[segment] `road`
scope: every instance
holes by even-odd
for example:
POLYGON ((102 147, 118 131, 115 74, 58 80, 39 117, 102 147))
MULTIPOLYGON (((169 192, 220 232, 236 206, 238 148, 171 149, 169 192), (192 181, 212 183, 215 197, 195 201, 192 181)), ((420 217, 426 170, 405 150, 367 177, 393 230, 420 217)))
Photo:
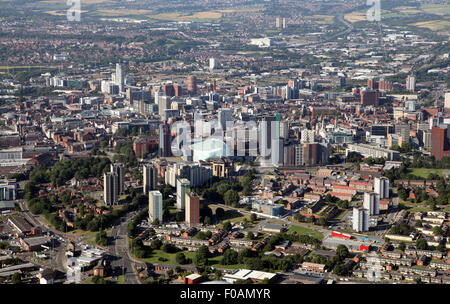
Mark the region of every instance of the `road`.
MULTIPOLYGON (((319 227, 316 227, 301 223, 297 222, 290 221, 289 219, 285 218, 274 218, 273 220, 280 221, 278 222, 283 222, 284 224, 296 226, 304 228, 309 229, 315 230, 323 234, 324 237, 331 235, 331 234, 333 230, 328 229, 319 227)), ((243 214, 247 214, 248 215, 252 214, 252 212, 236 208, 221 204, 210 204, 212 205, 223 208, 224 209, 228 209, 235 210, 243 214)), ((367 235, 366 237, 379 242, 379 245, 384 243, 383 236, 381 235, 367 235)), ((264 218, 261 222, 256 225, 252 230, 253 232, 257 232, 261 226, 269 220, 271 220, 271 218, 264 218)))
MULTIPOLYGON (((131 212, 124 218, 124 222, 121 218, 112 228, 112 241, 108 248, 108 253, 119 258, 111 263, 114 266, 120 266, 124 271, 124 283, 129 284, 139 284, 141 283, 137 276, 137 272, 133 266, 135 263, 131 260, 131 256, 129 254, 127 243, 127 226, 137 212, 131 212)), ((65 239, 69 238, 77 242, 81 241, 81 238, 66 235, 49 227, 46 223, 40 221, 38 217, 31 214, 28 209, 25 202, 22 200, 17 201, 17 202, 22 210, 22 213, 29 222, 36 226, 39 226, 43 228, 43 232, 50 231, 54 233, 56 237, 61 237, 65 239)), ((65 243, 60 242, 60 244, 56 247, 52 249, 56 251, 55 257, 52 257, 56 263, 55 267, 59 270, 65 273, 67 272, 65 251, 65 243)))
POLYGON ((111 261, 112 266, 115 267, 119 266, 123 269, 124 279, 124 284, 142 284, 138 278, 134 265, 135 264, 131 259, 128 248, 127 241, 127 228, 128 224, 132 219, 136 212, 134 212, 127 215, 124 220, 122 219, 117 222, 112 228, 111 235, 112 240, 108 246, 108 250, 115 256, 119 259, 111 261))

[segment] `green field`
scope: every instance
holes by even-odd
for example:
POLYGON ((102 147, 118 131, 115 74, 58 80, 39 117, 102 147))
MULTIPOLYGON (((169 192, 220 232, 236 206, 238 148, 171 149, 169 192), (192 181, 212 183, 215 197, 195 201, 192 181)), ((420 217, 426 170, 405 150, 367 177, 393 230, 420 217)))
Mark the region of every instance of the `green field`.
POLYGON ((118 284, 124 284, 124 275, 120 275, 118 278, 117 283, 118 284))
POLYGON ((417 212, 427 212, 432 210, 428 207, 414 207, 410 209, 407 210, 412 213, 417 212))
POLYGON ((428 178, 429 174, 432 173, 442 176, 443 174, 444 169, 440 169, 424 168, 411 168, 409 172, 410 173, 414 175, 419 176, 424 178, 428 178))
POLYGON ((288 233, 296 232, 299 234, 304 234, 317 238, 321 240, 323 239, 323 234, 315 230, 302 227, 293 225, 292 224, 289 228, 288 233))
MULTIPOLYGON (((177 264, 176 259, 176 253, 166 253, 160 250, 153 250, 151 258, 139 258, 139 260, 144 262, 158 264, 177 264), (169 259, 166 261, 159 261, 159 258, 164 258, 169 259)), ((222 259, 221 255, 215 257, 209 258, 209 266, 213 266, 221 268, 236 269, 245 268, 245 265, 239 265, 241 264, 233 265, 221 265, 220 263, 222 259)), ((184 255, 188 259, 194 260, 196 254, 195 252, 183 251, 184 255)))

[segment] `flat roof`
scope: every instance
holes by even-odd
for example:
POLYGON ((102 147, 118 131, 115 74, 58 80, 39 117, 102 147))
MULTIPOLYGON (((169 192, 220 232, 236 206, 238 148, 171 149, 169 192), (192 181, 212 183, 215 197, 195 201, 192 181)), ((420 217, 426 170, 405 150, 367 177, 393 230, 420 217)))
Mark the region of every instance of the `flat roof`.
POLYGON ((15 265, 8 267, 0 268, 0 273, 8 272, 12 271, 16 271, 27 268, 36 267, 36 265, 32 263, 24 263, 26 264, 15 265))
POLYGON ((47 237, 43 236, 39 236, 37 237, 23 238, 22 240, 29 246, 34 246, 43 245, 49 242, 49 240, 47 237))
POLYGON ((11 217, 8 219, 13 225, 17 229, 21 232, 28 231, 30 231, 33 227, 30 223, 23 218, 15 216, 16 217, 11 217))
POLYGON ((8 201, 0 201, 0 209, 14 209, 15 207, 15 206, 14 202, 8 201))
POLYGON ((282 225, 274 224, 272 224, 268 223, 270 224, 265 224, 263 227, 263 229, 273 229, 280 230, 284 228, 282 225))
POLYGON ((201 275, 197 274, 192 274, 185 277, 188 279, 194 280, 197 279, 201 277, 201 275))
POLYGON ((247 269, 241 269, 236 272, 232 274, 228 274, 224 277, 228 278, 240 280, 252 279, 261 280, 267 279, 271 279, 276 276, 276 274, 267 272, 249 270, 247 269))

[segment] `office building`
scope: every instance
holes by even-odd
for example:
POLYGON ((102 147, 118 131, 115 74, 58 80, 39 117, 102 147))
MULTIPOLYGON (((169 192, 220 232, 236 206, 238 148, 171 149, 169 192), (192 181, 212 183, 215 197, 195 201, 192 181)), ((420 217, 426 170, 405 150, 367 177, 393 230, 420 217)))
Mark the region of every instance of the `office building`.
POLYGON ((369 230, 369 211, 363 208, 358 208, 354 207, 353 210, 352 226, 354 231, 359 232, 365 232, 369 230))
POLYGON ((177 191, 177 195, 176 206, 178 210, 182 210, 185 209, 185 194, 189 192, 190 192, 190 184, 191 184, 189 180, 185 178, 181 178, 183 179, 177 179, 177 187, 176 185, 177 191))
POLYGON ((302 164, 304 166, 311 166, 319 164, 325 164, 328 162, 329 154, 329 149, 327 144, 313 143, 306 143, 302 144, 302 154, 301 152, 302 164))
POLYGON ((284 155, 283 160, 284 166, 301 166, 302 164, 302 145, 300 144, 291 144, 284 147, 284 155))
POLYGON ((395 125, 395 134, 401 137, 402 139, 402 143, 406 143, 409 142, 410 138, 410 125, 406 123, 400 123, 395 125))
POLYGON ((369 106, 371 105, 376 107, 379 105, 379 101, 380 93, 377 91, 368 89, 365 89, 361 90, 361 105, 364 106, 369 106))
POLYGON ((222 130, 226 131, 226 127, 227 121, 233 122, 232 115, 232 110, 230 109, 219 109, 218 112, 218 120, 222 129, 222 130))
POLYGON ((289 123, 285 121, 281 121, 279 125, 279 137, 283 138, 284 139, 288 139, 289 137, 289 123))
POLYGON ((436 160, 441 160, 443 156, 450 156, 450 144, 448 136, 448 125, 440 125, 443 127, 432 127, 431 138, 432 149, 431 150, 431 155, 435 157, 436 160))
POLYGON ((363 205, 364 209, 368 210, 369 211, 369 215, 375 215, 379 214, 379 202, 380 198, 378 194, 374 192, 368 193, 367 191, 364 195, 363 205))
POLYGON ((159 125, 159 140, 158 155, 161 157, 169 157, 171 154, 171 148, 170 144, 171 140, 171 136, 169 128, 167 121, 164 121, 164 123, 159 125))
POLYGON ((391 161, 395 161, 400 159, 400 154, 398 151, 386 149, 376 146, 365 144, 348 144, 348 146, 346 150, 346 156, 347 156, 349 152, 357 152, 361 154, 365 157, 380 158, 386 158, 386 160, 391 161))
POLYGON ((301 132, 301 143, 314 143, 315 141, 315 131, 313 130, 303 129, 301 132))
POLYGON ((109 206, 110 205, 114 205, 118 204, 118 194, 119 194, 117 186, 118 184, 118 178, 117 174, 110 172, 106 173, 104 173, 104 203, 109 206))
POLYGON ((143 166, 143 193, 145 194, 149 192, 150 191, 156 190, 157 182, 158 184, 157 168, 152 164, 146 164, 144 165, 143 166))
POLYGON ((281 137, 277 139, 272 139, 271 159, 272 165, 275 166, 282 166, 284 162, 284 141, 281 137))
POLYGON ((17 199, 17 184, 12 182, 5 181, 1 182, 0 180, 0 201, 4 201, 15 200, 17 199))
POLYGON ((200 224, 200 200, 199 196, 195 193, 191 192, 187 192, 185 195, 185 222, 190 226, 194 226, 200 224))
POLYGON ((206 165, 178 163, 175 163, 167 166, 165 174, 165 183, 173 187, 177 187, 177 179, 181 179, 186 178, 190 183, 190 187, 198 187, 203 185, 208 182, 212 179, 212 170, 211 166, 206 165))
POLYGON ((272 164, 271 151, 272 153, 272 140, 276 138, 277 130, 276 132, 277 127, 276 118, 275 116, 264 116, 259 123, 258 142, 259 148, 259 152, 261 156, 261 161, 260 166, 271 166, 272 164))
POLYGON ((149 218, 149 223, 153 223, 157 218, 160 223, 162 223, 163 219, 163 213, 162 209, 163 204, 162 195, 160 191, 150 191, 149 194, 149 210, 148 208, 149 215, 148 220, 149 218))
POLYGON ((378 194, 380 198, 381 199, 385 199, 389 198, 389 179, 382 177, 380 178, 376 177, 374 181, 374 192, 378 194))
POLYGON ((160 117, 162 121, 166 121, 167 119, 165 115, 165 110, 170 110, 171 108, 171 101, 170 97, 166 95, 161 93, 162 91, 159 93, 158 94, 158 114, 160 117))

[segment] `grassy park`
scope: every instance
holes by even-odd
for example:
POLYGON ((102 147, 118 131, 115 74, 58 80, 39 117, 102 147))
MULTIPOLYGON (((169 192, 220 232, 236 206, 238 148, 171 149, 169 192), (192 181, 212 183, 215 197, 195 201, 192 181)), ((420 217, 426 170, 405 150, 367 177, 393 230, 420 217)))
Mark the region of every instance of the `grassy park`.
POLYGON ((323 234, 315 230, 302 227, 293 225, 291 225, 288 230, 288 234, 289 233, 297 232, 299 234, 303 234, 311 236, 317 238, 321 240, 323 239, 323 234))

